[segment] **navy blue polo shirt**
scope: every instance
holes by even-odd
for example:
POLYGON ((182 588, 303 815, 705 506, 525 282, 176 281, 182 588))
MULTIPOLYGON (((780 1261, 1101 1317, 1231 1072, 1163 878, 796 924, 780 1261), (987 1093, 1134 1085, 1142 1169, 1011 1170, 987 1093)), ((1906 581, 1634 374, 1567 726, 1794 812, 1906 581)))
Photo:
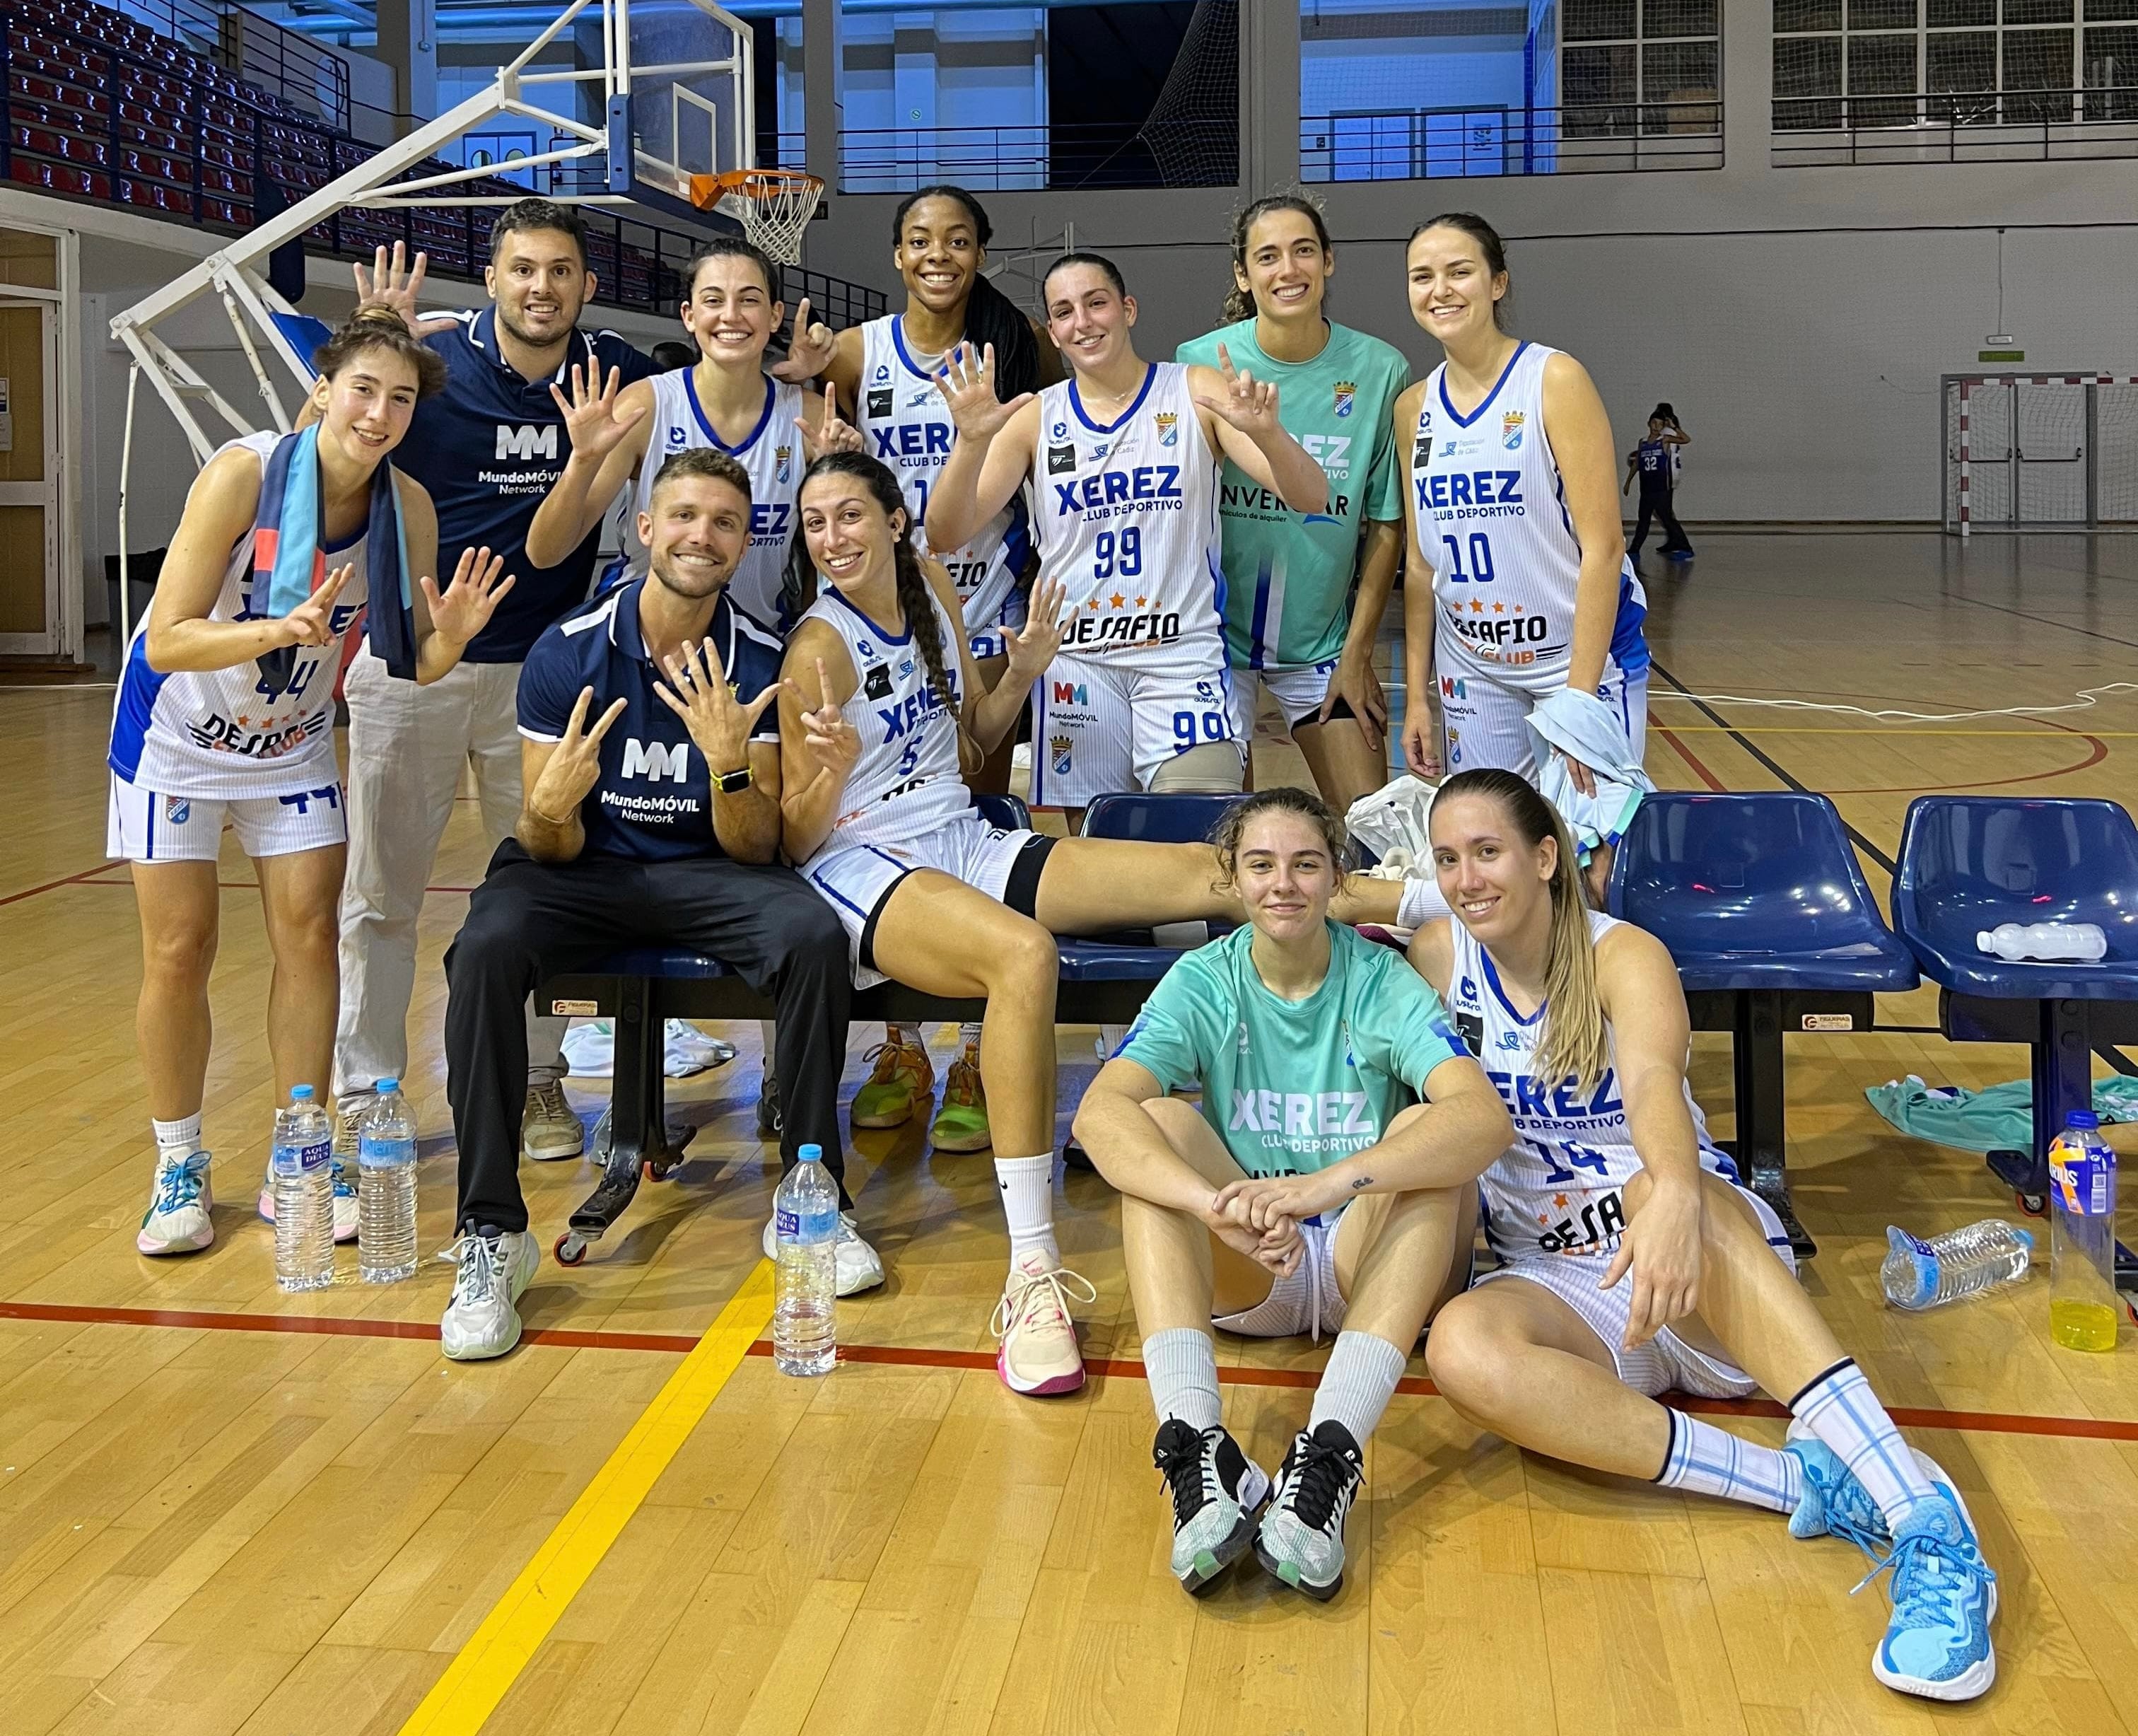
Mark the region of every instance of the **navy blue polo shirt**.
MULTIPOLYGON (((497 339, 494 306, 460 315, 458 324, 426 340, 447 364, 445 390, 417 406, 408 434, 394 454, 395 467, 425 486, 437 511, 442 585, 465 548, 488 545, 517 581, 464 654, 473 663, 523 661, 544 630, 587 598, 601 537, 598 527, 559 566, 534 570, 525 558, 525 539, 534 513, 560 475, 571 448, 564 417, 550 394, 551 379, 528 381, 505 359, 497 339)), ((571 367, 593 362, 603 381, 613 366, 626 385, 658 371, 650 359, 613 331, 575 331, 553 383, 569 394, 571 367)))
MULTIPOLYGON (((592 687, 587 727, 619 697, 627 704, 600 743, 601 775, 579 809, 587 852, 649 862, 725 855, 712 827, 710 775, 736 767, 709 768, 683 721, 653 691, 666 677, 648 658, 639 623, 639 599, 650 578, 615 588, 544 632, 525 658, 517 689, 518 726, 524 737, 543 743, 561 741, 581 689, 592 687)), ((779 681, 782 653, 778 642, 758 629, 721 594, 707 633, 740 702, 748 704, 779 681)), ((777 707, 762 713, 753 740, 777 744, 777 707)))

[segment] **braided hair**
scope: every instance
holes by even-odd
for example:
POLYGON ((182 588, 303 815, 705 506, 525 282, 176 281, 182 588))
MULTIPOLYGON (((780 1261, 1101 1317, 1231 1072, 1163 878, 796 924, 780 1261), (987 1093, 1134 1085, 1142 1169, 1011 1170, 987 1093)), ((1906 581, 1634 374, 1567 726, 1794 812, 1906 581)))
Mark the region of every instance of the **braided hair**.
MULTIPOLYGON (((1021 310, 987 278, 975 274, 964 316, 966 338, 978 351, 992 344, 996 357, 996 391, 1001 402, 1040 389, 1040 351, 1030 323, 1021 310)), ((902 245, 905 221, 915 207, 928 198, 945 198, 960 205, 967 214, 979 247, 984 251, 992 236, 991 223, 982 205, 970 192, 954 184, 940 183, 920 188, 905 198, 895 209, 892 227, 894 247, 902 245)))
MULTIPOLYGON (((803 487, 817 476, 830 473, 852 477, 863 484, 888 521, 895 515, 905 515, 907 524, 894 535, 896 596, 909 633, 920 653, 931 685, 959 731, 961 756, 964 742, 957 687, 950 677, 935 594, 912 544, 910 514, 895 474, 880 462, 862 452, 840 452, 822 455, 808 466, 801 480, 803 487)), ((816 596, 818 576, 807 557, 804 539, 798 535, 791 542, 789 585, 794 584, 796 561, 808 570, 807 589, 801 595, 801 607, 806 609, 816 596)))

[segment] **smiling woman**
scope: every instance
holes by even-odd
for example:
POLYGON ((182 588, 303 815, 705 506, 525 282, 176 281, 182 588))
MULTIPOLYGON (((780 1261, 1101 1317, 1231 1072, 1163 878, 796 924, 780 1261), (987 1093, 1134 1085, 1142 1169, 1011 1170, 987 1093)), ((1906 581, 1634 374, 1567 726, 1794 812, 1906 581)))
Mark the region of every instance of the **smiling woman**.
POLYGON ((1199 1597, 1249 1548, 1281 1582, 1320 1602, 1335 1596, 1343 1581, 1345 1518, 1362 1486, 1365 1450, 1432 1307, 1460 1286, 1451 1272, 1474 1226, 1473 1182, 1506 1145, 1510 1125, 1490 1083, 1448 1026, 1438 998, 1394 954, 1330 919, 1343 888, 1344 827, 1332 809, 1306 791, 1280 788, 1255 794, 1230 810, 1214 839, 1220 864, 1247 926, 1180 959, 1156 987, 1122 1047, 1088 1090, 1076 1115, 1076 1137, 1120 1195, 1126 1264, 1159 1428, 1152 1450, 1174 1508, 1173 1572, 1199 1597), (1222 1425, 1213 1328, 1252 1337, 1338 1334, 1311 1412, 1272 1483, 1222 1425))
MULTIPOLYGON (((462 553, 453 582, 441 593, 432 576, 438 536, 430 496, 390 464, 420 399, 442 386, 445 369, 390 307, 364 306, 317 352, 309 425, 289 436, 251 435, 226 446, 205 467, 189 494, 153 607, 128 650, 114 717, 107 854, 132 863, 145 962, 136 1024, 159 1154, 151 1202, 136 1240, 142 1254, 195 1252, 212 1242, 208 1153, 199 1149, 200 1110, 211 1036, 207 990, 219 922, 216 866, 226 819, 257 870, 276 970, 267 1024, 279 1102, 297 1084, 326 1087, 339 991, 334 939, 347 834, 333 736, 334 681, 344 636, 369 604, 373 645, 402 682, 432 682, 450 671, 513 583, 487 549, 462 553)), ((354 1191, 336 1176, 336 1239, 355 1235, 354 1191)))

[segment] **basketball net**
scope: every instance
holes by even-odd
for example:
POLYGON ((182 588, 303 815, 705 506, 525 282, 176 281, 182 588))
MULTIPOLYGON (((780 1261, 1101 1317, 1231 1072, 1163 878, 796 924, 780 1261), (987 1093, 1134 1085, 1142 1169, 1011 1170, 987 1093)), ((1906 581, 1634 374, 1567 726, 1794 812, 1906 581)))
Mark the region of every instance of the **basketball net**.
POLYGON ((779 264, 791 265, 799 263, 802 238, 818 207, 824 184, 822 178, 805 171, 778 169, 746 169, 691 177, 691 199, 699 208, 715 208, 740 220, 748 238, 779 264))

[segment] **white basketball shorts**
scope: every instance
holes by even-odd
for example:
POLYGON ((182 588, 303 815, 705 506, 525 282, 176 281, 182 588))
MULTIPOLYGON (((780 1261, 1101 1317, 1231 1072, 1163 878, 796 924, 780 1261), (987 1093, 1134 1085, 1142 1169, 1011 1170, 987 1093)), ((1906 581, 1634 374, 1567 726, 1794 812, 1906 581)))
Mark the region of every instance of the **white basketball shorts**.
POLYGON ((1208 744, 1233 743, 1244 753, 1245 737, 1234 726, 1230 697, 1231 678, 1220 641, 1207 649, 1180 644, 1177 667, 1151 668, 1070 655, 1057 655, 1036 688, 1032 760, 1032 801, 1034 806, 1082 809, 1102 794, 1145 790, 1161 766, 1179 754, 1208 744))
POLYGON ((130 783, 114 774, 110 777, 107 828, 107 858, 138 862, 217 861, 226 819, 235 831, 247 857, 258 858, 345 844, 347 836, 343 789, 338 780, 313 790, 261 798, 217 799, 159 794, 130 783))

